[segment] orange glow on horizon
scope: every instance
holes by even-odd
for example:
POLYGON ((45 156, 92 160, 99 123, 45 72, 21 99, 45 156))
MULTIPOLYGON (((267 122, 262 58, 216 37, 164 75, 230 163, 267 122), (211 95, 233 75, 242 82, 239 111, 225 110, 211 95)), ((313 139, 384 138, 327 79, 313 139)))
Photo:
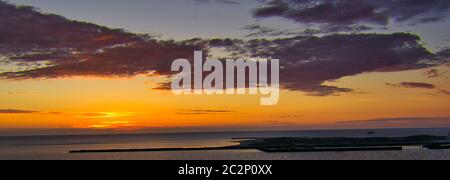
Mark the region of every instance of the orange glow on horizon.
POLYGON ((323 125, 329 125, 337 122, 353 120, 366 120, 382 118, 415 117, 450 117, 450 97, 442 94, 437 94, 437 90, 396 88, 387 86, 386 82, 400 82, 406 79, 418 82, 430 81, 441 89, 450 89, 450 84, 447 77, 432 79, 425 79, 422 74, 423 70, 389 73, 373 73, 344 78, 327 84, 355 89, 355 93, 345 93, 338 96, 317 97, 309 96, 302 92, 281 91, 279 105, 267 107, 259 105, 259 96, 244 95, 187 95, 175 96, 169 91, 152 90, 154 84, 165 81, 165 77, 150 77, 143 75, 135 77, 117 78, 80 77, 64 78, 54 80, 0 81, 0 107, 7 107, 13 109, 33 111, 29 113, 0 113, 0 128, 58 128, 62 127, 73 128, 114 129, 132 130, 150 128, 197 127, 264 127, 297 128, 314 126, 319 128, 323 125), (9 93, 24 90, 31 93, 9 93))

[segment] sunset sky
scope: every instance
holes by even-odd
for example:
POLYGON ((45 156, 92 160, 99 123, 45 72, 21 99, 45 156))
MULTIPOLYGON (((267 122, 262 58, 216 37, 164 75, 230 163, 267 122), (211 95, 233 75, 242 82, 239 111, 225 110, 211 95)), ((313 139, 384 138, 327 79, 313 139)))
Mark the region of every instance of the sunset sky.
POLYGON ((84 1, 62 0, 10 0, 0 2, 0 134, 14 132, 20 134, 40 130, 50 132, 72 132, 112 130, 121 132, 140 131, 152 132, 169 131, 285 130, 306 129, 368 128, 450 127, 450 0, 346 0, 135 0, 131 1, 115 0, 96 0, 84 1), (170 70, 171 61, 180 58, 192 59, 194 52, 201 50, 215 58, 279 58, 281 63, 280 83, 282 87, 279 104, 272 106, 260 106, 258 95, 173 95, 171 91, 163 88, 173 74, 170 70))

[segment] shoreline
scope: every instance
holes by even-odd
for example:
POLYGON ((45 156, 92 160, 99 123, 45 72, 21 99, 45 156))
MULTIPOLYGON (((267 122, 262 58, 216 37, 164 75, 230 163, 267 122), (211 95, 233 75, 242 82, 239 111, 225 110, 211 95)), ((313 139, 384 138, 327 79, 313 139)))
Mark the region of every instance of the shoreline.
POLYGON ((237 144, 236 146, 232 146, 214 147, 192 148, 158 148, 138 149, 115 149, 95 150, 81 150, 69 151, 69 153, 111 153, 130 152, 164 152, 171 151, 194 151, 213 150, 235 150, 244 149, 239 147, 238 146, 237 144))
POLYGON ((442 136, 410 136, 408 137, 385 137, 363 138, 291 138, 233 138, 234 140, 241 139, 237 145, 218 147, 181 148, 159 148, 137 149, 114 149, 92 150, 77 150, 69 151, 69 153, 115 153, 138 152, 158 152, 181 151, 197 151, 220 150, 259 150, 268 153, 291 152, 337 152, 360 151, 399 151, 403 150, 405 146, 417 146, 423 149, 435 150, 450 149, 450 138, 442 136))

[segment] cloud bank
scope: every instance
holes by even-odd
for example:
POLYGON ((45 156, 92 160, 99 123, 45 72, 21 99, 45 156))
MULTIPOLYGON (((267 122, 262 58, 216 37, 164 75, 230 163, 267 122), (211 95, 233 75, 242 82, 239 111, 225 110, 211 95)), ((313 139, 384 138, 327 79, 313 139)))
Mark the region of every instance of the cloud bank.
POLYGON ((439 54, 433 54, 420 44, 420 37, 407 33, 395 33, 393 34, 338 34, 320 37, 312 36, 298 36, 291 38, 269 39, 255 39, 247 41, 227 39, 223 40, 214 40, 210 41, 210 46, 215 47, 225 47, 236 54, 244 54, 256 58, 261 57, 281 59, 281 65, 282 67, 280 76, 281 86, 286 89, 304 91, 311 95, 320 96, 324 96, 344 92, 351 92, 352 89, 322 85, 326 82, 334 80, 347 76, 352 76, 369 72, 383 72, 419 69, 443 64, 449 61, 448 56, 443 56, 439 54))
MULTIPOLYGON (((147 35, 137 34, 118 29, 113 29, 91 23, 70 20, 58 15, 42 13, 30 7, 16 6, 0 0, 0 61, 29 68, 25 70, 15 70, 0 73, 0 78, 13 80, 57 78, 75 76, 124 77, 134 76, 139 74, 172 75, 170 68, 172 61, 179 58, 193 59, 193 51, 203 50, 206 54, 215 48, 224 48, 238 57, 269 58, 280 59, 282 67, 280 81, 283 88, 295 91, 302 91, 315 96, 325 96, 354 91, 348 88, 323 85, 328 81, 369 72, 398 71, 425 68, 449 63, 449 49, 436 53, 429 52, 422 44, 419 36, 408 33, 380 34, 338 34, 323 36, 310 36, 300 35, 288 38, 266 39, 194 39, 182 41, 161 41, 147 35), (43 66, 33 67, 37 63, 44 64, 43 66)), ((405 21, 419 18, 436 18, 444 15, 449 6, 449 1, 431 0, 424 4, 416 0, 404 0, 396 1, 391 5, 386 5, 390 0, 371 1, 364 0, 358 3, 354 1, 306 0, 273 0, 253 12, 256 17, 282 16, 301 22, 314 22, 330 24, 353 24, 360 22, 384 24, 388 20, 405 21), (326 9, 327 13, 318 13, 326 9)), ((163 83, 160 89, 168 89, 163 83)), ((226 1, 230 3, 239 1, 226 1)))
POLYGON ((15 79, 46 78, 54 78, 70 76, 130 76, 146 73, 166 74, 170 69, 170 61, 180 57, 191 57, 193 51, 202 49, 201 45, 191 41, 178 42, 174 41, 158 41, 147 35, 134 34, 118 29, 112 29, 95 24, 70 20, 57 15, 41 13, 31 7, 17 6, 0 1, 0 45, 0 55, 7 58, 6 62, 19 64, 23 66, 31 66, 37 62, 44 62, 46 66, 22 71, 7 72, 0 74, 0 78, 15 79))

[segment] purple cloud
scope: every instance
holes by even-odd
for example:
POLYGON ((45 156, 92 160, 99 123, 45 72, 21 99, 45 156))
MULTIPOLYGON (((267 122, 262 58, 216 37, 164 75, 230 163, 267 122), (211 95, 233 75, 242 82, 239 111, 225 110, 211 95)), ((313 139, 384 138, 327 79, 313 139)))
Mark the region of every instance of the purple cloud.
POLYGON ((445 19, 449 14, 450 2, 446 0, 430 0, 426 1, 420 0, 271 0, 266 2, 265 6, 254 10, 253 15, 258 18, 275 17, 283 17, 297 22, 304 23, 348 24, 356 24, 360 23, 369 24, 386 25, 390 22, 398 22, 425 23, 439 21, 445 19))
POLYGON ((181 42, 171 41, 158 41, 147 35, 134 34, 117 29, 113 29, 89 23, 70 20, 57 15, 41 13, 30 7, 16 6, 0 1, 0 45, 0 55, 6 57, 6 62, 19 64, 31 67, 26 70, 0 73, 0 78, 17 79, 42 78, 55 78, 69 76, 131 76, 144 73, 166 74, 170 69, 170 61, 181 57, 189 58, 195 50, 203 50, 202 46, 194 41, 185 41, 181 42), (43 62, 45 67, 31 68, 37 62, 43 62))
POLYGON ((367 72, 376 72, 397 71, 417 69, 439 65, 449 61, 447 57, 431 53, 419 43, 420 38, 415 35, 404 33, 396 33, 394 34, 370 34, 332 35, 322 37, 308 36, 299 36, 291 38, 283 38, 271 40, 263 39, 256 39, 247 41, 226 39, 224 40, 214 40, 209 44, 213 47, 222 46, 237 54, 246 54, 253 57, 261 57, 281 59, 281 74, 280 81, 282 87, 287 89, 304 91, 311 95, 322 96, 329 95, 341 92, 350 92, 353 90, 347 88, 328 86, 323 85, 325 82, 335 80, 347 76, 352 76, 367 72))

